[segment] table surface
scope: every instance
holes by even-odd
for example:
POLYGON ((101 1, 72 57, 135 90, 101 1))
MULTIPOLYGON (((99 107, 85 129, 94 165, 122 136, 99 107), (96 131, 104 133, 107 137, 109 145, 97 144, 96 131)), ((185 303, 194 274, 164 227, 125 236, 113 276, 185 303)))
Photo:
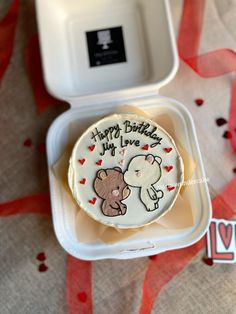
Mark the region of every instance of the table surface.
MULTIPOLYGON (((4 202, 40 191, 48 191, 46 156, 37 147, 44 142, 48 127, 59 114, 68 108, 67 104, 48 107, 43 113, 38 114, 24 62, 24 49, 30 37, 36 30, 34 1, 22 0, 16 34, 12 58, 0 86, 0 129, 1 147, 0 162, 1 166, 0 187, 0 202, 4 202), (32 145, 27 146, 23 145, 26 138, 31 138, 32 145)), ((36 313, 67 313, 66 295, 66 270, 67 256, 56 240, 53 229, 51 219, 40 215, 18 215, 0 218, 0 286, 1 314, 14 313, 21 314, 36 313), (39 252, 45 252, 48 271, 38 272, 39 262, 36 257, 39 252)), ((214 121, 221 116, 228 120, 232 75, 225 75, 209 79, 202 78, 181 61, 179 70, 174 80, 160 90, 160 94, 177 99, 189 109, 194 119, 201 150, 212 197, 216 196, 235 175, 232 170, 236 165, 236 159, 229 142, 222 135, 227 129, 227 125, 218 127, 214 121), (197 106, 194 100, 200 98, 204 100, 203 106, 197 106)), ((163 288, 154 306, 153 313, 167 314, 171 313, 236 313, 235 294, 236 265, 215 265, 210 267, 201 262, 205 251, 201 251, 192 261, 163 288)), ((130 313, 134 314, 139 312, 144 274, 150 258, 123 261, 109 260, 93 262, 93 303, 94 313, 130 313)), ((221 48, 236 49, 236 0, 207 0, 200 49, 201 53, 221 48)), ((176 34, 177 34, 182 10, 182 0, 170 0, 171 7, 176 34)), ((0 18, 5 15, 12 1, 2 0, 0 4, 0 18)))

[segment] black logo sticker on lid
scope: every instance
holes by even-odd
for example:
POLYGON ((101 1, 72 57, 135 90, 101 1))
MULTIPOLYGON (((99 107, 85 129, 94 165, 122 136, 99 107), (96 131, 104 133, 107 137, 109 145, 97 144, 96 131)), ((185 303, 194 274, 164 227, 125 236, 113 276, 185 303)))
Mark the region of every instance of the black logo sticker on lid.
POLYGON ((93 31, 86 32, 86 35, 89 55, 90 67, 93 67, 113 64, 127 62, 125 50, 123 34, 122 27, 113 27, 115 28, 104 29, 93 31))

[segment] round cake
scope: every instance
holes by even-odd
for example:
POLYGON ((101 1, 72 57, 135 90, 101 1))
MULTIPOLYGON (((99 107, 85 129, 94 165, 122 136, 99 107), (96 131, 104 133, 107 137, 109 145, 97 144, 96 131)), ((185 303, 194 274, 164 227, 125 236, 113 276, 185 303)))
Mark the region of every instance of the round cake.
POLYGON ((177 197, 184 179, 184 169, 182 159, 171 136, 161 127, 153 121, 140 115, 131 114, 115 114, 102 119, 88 128, 81 136, 75 144, 70 160, 68 175, 69 185, 75 200, 84 211, 94 219, 103 224, 119 228, 137 228, 154 222, 171 209, 177 197))

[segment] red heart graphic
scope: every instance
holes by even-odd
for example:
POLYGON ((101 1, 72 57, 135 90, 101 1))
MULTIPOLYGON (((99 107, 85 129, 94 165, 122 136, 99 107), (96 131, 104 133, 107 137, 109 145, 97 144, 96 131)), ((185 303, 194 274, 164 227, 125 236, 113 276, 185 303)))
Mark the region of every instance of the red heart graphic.
POLYGON ((89 203, 93 205, 96 203, 97 198, 95 197, 91 200, 89 200, 89 203))
POLYGON ((80 160, 77 161, 82 165, 85 163, 85 159, 82 159, 80 160))
POLYGON ((232 237, 232 225, 230 224, 226 225, 223 223, 219 223, 219 232, 223 243, 226 249, 228 249, 230 245, 232 237))
POLYGON ((145 144, 142 148, 142 149, 147 151, 149 149, 149 145, 147 144, 145 144))
POLYGON ((44 252, 40 252, 39 254, 38 252, 36 259, 37 257, 37 260, 42 262, 46 260, 46 257, 44 252))
POLYGON ((85 292, 81 292, 77 294, 77 297, 80 302, 85 303, 87 300, 87 294, 85 292))
POLYGON ((90 146, 88 147, 90 151, 93 151, 95 149, 95 145, 90 146))
POLYGON ((168 171, 166 172, 170 172, 173 168, 173 166, 165 166, 165 169, 168 171))
POLYGON ((38 271, 41 272, 46 272, 48 270, 48 266, 43 263, 38 266, 38 271))
POLYGON ((86 183, 86 179, 84 178, 78 182, 83 185, 86 183))
POLYGON ((100 160, 95 163, 99 166, 103 165, 102 164, 102 160, 100 160))
POLYGON ((170 153, 172 150, 172 148, 164 148, 164 150, 166 153, 170 153))
POLYGON ((176 187, 167 185, 168 192, 169 191, 171 191, 175 189, 175 188, 176 187))

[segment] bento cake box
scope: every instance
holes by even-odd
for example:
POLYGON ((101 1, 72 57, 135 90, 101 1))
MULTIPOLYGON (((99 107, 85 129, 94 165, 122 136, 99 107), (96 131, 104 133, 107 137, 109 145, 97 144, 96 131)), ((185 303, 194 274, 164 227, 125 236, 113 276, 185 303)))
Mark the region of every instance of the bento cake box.
POLYGON ((49 92, 56 97, 66 101, 70 104, 71 108, 56 119, 50 127, 47 138, 47 152, 52 210, 54 229, 59 242, 68 253, 78 258, 86 260, 96 260, 110 258, 125 259, 151 255, 166 251, 185 247, 191 245, 197 241, 206 233, 211 217, 211 203, 206 182, 194 185, 191 200, 193 226, 185 229, 159 229, 153 223, 152 227, 113 244, 98 241, 94 243, 82 243, 77 239, 75 222, 76 210, 61 183, 53 174, 53 166, 62 155, 68 145, 73 145, 80 134, 94 122, 107 115, 115 113, 124 104, 131 104, 145 111, 153 117, 163 114, 171 116, 178 134, 178 138, 195 161, 198 166, 192 179, 199 180, 205 178, 205 174, 193 120, 190 114, 182 104, 175 100, 160 96, 157 90, 173 79, 178 67, 178 60, 170 14, 169 4, 167 0, 99 0, 80 1, 74 0, 37 0, 36 4, 44 78, 49 92), (73 134, 70 132, 73 124, 73 134))

